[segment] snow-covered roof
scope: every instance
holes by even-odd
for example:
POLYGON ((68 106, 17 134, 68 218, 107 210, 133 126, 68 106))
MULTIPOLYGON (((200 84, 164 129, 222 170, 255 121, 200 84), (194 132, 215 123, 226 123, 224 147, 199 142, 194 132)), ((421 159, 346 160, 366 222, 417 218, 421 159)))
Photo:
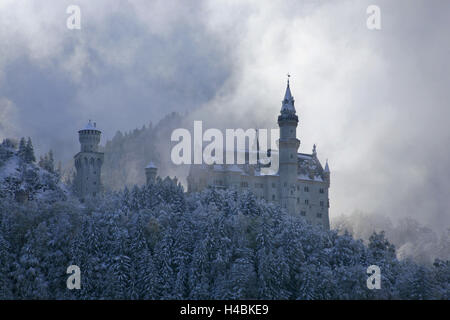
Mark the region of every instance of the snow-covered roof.
POLYGON ((156 165, 152 162, 154 161, 152 161, 144 168, 147 169, 157 169, 156 165))
POLYGON ((214 164, 213 166, 213 170, 216 171, 224 171, 224 169, 222 165, 218 164, 214 164))
POLYGON ((90 130, 101 131, 96 127, 96 123, 95 122, 91 122, 91 120, 89 120, 89 121, 84 128, 83 128, 78 131, 90 130))
POLYGON ((237 172, 242 173, 242 170, 236 165, 234 164, 228 167, 228 171, 233 172, 237 172))
POLYGON ((312 158, 312 155, 308 154, 300 153, 298 153, 298 158, 301 159, 308 160, 312 158))
POLYGON ((309 175, 300 173, 299 175, 298 173, 298 179, 303 180, 315 181, 322 182, 324 181, 322 177, 320 175, 316 175, 312 178, 311 179, 309 175))

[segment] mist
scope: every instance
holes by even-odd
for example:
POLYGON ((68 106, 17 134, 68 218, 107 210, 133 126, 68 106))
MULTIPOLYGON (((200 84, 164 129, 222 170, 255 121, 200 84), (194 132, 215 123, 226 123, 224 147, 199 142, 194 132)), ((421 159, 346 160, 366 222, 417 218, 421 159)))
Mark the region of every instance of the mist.
POLYGON ((450 187, 448 166, 450 162, 449 100, 450 68, 449 63, 450 41, 448 37, 450 8, 447 1, 401 1, 271 1, 197 1, 193 3, 169 1, 18 1, 4 0, 0 4, 0 137, 31 136, 39 154, 53 148, 57 159, 67 161, 78 151, 77 130, 90 119, 95 120, 103 133, 103 144, 114 136, 117 130, 128 131, 151 122, 156 123, 170 112, 176 111, 184 115, 186 125, 202 119, 206 126, 221 128, 276 128, 276 117, 280 109, 286 83, 286 73, 291 73, 291 87, 300 121, 297 134, 301 141, 300 152, 310 152, 315 142, 321 162, 329 159, 331 171, 330 219, 359 210, 395 220, 410 217, 441 232, 450 226, 450 187), (79 5, 82 12, 82 30, 73 31, 66 28, 66 7, 71 4, 79 5), (381 10, 381 30, 369 30, 366 26, 368 4, 377 4, 381 10))

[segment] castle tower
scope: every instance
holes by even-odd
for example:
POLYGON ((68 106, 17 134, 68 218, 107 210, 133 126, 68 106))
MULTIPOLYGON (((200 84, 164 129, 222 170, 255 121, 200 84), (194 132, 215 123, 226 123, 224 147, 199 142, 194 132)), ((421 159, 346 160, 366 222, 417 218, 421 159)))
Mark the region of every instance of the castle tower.
POLYGON ((157 168, 152 161, 145 167, 146 180, 146 184, 149 185, 154 184, 156 179, 157 172, 157 168))
POLYGON ((283 208, 286 208, 289 213, 296 214, 296 193, 295 195, 296 184, 298 177, 298 165, 297 152, 300 145, 300 141, 296 136, 296 131, 298 123, 298 117, 295 110, 294 101, 290 90, 289 79, 289 74, 288 77, 287 86, 280 113, 278 117, 278 124, 280 129, 279 150, 279 166, 280 188, 280 203, 283 208))
POLYGON ((101 182, 100 178, 101 174, 101 168, 104 158, 104 154, 98 151, 98 146, 100 142, 101 135, 101 131, 97 129, 95 121, 93 124, 89 119, 89 123, 82 129, 78 131, 79 135, 79 140, 81 147, 80 152, 74 156, 76 171, 75 182, 74 180, 75 191, 80 198, 83 199, 96 196, 101 190, 101 182))

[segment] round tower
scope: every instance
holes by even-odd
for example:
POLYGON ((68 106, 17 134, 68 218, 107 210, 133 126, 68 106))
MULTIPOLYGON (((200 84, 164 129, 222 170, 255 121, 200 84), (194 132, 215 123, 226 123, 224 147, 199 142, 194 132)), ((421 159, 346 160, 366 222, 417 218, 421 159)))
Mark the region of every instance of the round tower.
POLYGON ((154 184, 156 179, 157 171, 158 169, 153 162, 150 162, 145 168, 146 180, 146 184, 149 185, 154 184))
POLYGON ((78 131, 80 146, 80 152, 76 154, 74 158, 76 170, 76 174, 74 183, 75 191, 82 200, 89 197, 95 197, 101 190, 101 168, 104 158, 104 154, 98 151, 101 135, 101 131, 96 126, 96 122, 92 123, 89 119, 88 123, 85 127, 78 131))
POLYGON ((296 184, 298 177, 298 159, 297 152, 300 145, 300 141, 296 136, 296 131, 298 123, 298 117, 296 114, 293 97, 290 90, 289 79, 289 75, 288 77, 287 86, 280 113, 278 117, 278 124, 280 129, 279 148, 279 166, 280 188, 280 202, 282 207, 286 208, 289 213, 295 214, 296 210, 296 196, 295 194, 296 184))

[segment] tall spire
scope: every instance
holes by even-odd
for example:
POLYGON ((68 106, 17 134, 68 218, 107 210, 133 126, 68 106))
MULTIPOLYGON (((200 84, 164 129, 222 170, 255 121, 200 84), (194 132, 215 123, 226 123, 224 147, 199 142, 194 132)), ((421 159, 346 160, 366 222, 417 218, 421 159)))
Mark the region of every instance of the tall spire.
POLYGON ((325 169, 324 167, 324 172, 329 173, 330 171, 328 163, 328 158, 326 161, 325 169))
POLYGON ((290 85, 289 81, 290 79, 290 75, 288 72, 287 77, 288 77, 287 80, 287 86, 285 94, 284 100, 291 100, 293 99, 292 96, 290 89, 290 85))
POLYGON ((291 93, 290 86, 290 81, 289 83, 290 78, 290 74, 288 74, 287 85, 285 95, 283 100, 282 103, 281 113, 291 113, 295 114, 296 112, 294 104, 295 101, 291 93))

